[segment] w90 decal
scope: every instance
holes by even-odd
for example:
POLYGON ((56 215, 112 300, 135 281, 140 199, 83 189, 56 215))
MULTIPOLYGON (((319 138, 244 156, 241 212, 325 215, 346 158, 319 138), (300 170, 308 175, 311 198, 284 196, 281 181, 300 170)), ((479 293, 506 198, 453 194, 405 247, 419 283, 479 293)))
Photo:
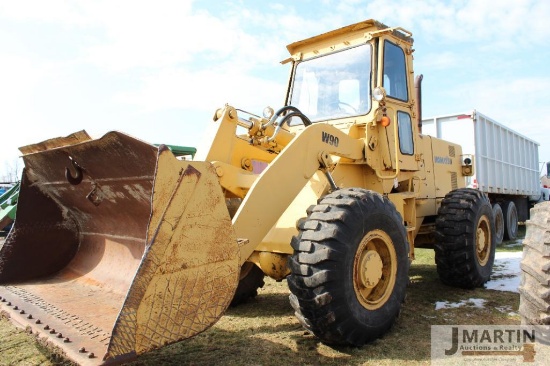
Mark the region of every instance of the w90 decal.
POLYGON ((338 137, 335 136, 323 131, 322 134, 322 142, 326 143, 333 146, 337 147, 339 143, 339 141, 338 137))

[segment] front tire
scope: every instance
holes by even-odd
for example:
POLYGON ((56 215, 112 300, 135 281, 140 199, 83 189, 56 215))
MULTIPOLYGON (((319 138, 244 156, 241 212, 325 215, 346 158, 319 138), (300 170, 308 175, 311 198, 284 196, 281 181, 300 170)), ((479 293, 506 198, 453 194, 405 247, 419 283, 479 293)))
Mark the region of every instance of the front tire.
MULTIPOLYGON (((265 276, 262 270, 252 262, 245 262, 241 268, 240 274, 239 283, 233 298, 230 304, 231 308, 246 302, 251 298, 257 297, 258 292, 256 291, 264 286, 264 278, 265 276)), ((233 218, 242 202, 242 198, 226 198, 226 204, 231 218, 233 218)))
POLYGON ((463 288, 471 288, 480 287, 489 280, 493 267, 496 245, 493 212, 488 199, 484 194, 477 190, 468 188, 453 191, 447 194, 441 204, 436 221, 436 230, 435 257, 438 273, 442 282, 448 285, 463 288))
POLYGON ((307 218, 299 223, 299 234, 292 239, 293 254, 289 261, 291 272, 287 282, 291 291, 290 300, 297 317, 304 327, 312 332, 324 342, 330 344, 359 346, 378 338, 391 328, 400 311, 408 281, 409 259, 409 246, 402 218, 390 201, 378 193, 358 188, 350 188, 336 191, 326 196, 315 206, 309 210, 307 218))
POLYGON ((238 287, 229 306, 234 307, 246 302, 251 298, 257 297, 258 292, 256 291, 264 286, 264 273, 258 266, 251 262, 246 262, 242 265, 238 287))
POLYGON ((524 325, 550 325, 550 241, 547 240, 550 238, 550 202, 544 202, 536 205, 531 210, 530 214, 531 218, 527 222, 526 236, 523 242, 524 247, 523 252, 523 257, 521 263, 521 284, 519 288, 520 298, 519 312, 524 325))

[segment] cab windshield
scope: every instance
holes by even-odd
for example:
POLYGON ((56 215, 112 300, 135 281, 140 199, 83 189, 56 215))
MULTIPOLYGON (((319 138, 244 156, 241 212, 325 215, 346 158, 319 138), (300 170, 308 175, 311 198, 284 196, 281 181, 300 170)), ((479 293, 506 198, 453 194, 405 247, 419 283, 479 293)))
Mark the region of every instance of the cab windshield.
POLYGON ((290 104, 296 107, 313 122, 362 115, 370 112, 371 47, 369 43, 324 56, 300 62, 296 66, 292 88, 290 104))

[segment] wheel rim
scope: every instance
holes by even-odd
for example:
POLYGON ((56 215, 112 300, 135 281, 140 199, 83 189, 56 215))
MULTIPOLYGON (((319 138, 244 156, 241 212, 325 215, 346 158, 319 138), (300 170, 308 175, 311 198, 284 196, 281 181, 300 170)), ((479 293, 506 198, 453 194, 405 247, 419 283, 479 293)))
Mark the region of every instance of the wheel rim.
POLYGON ((392 294, 396 282, 397 266, 397 257, 393 243, 388 234, 380 230, 375 230, 368 233, 361 242, 356 252, 354 260, 353 277, 354 287, 358 300, 366 309, 375 310, 383 306, 392 294))
POLYGON ((490 255, 491 249, 491 238, 490 223, 487 217, 483 216, 479 221, 477 226, 476 233, 476 256, 479 264, 483 266, 487 264, 490 255))

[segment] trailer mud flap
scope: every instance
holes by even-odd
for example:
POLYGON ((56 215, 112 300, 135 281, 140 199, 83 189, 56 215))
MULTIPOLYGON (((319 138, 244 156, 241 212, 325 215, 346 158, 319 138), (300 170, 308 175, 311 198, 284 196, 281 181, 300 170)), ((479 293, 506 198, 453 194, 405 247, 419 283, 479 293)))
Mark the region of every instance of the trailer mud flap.
POLYGON ((158 148, 117 132, 112 132, 97 140, 89 140, 66 146, 58 146, 23 156, 25 164, 15 223, 0 253, 0 310, 16 324, 35 332, 78 364, 114 364, 126 361, 137 355, 198 334, 214 324, 228 307, 237 285, 240 266, 239 249, 221 188, 214 170, 210 163, 179 160, 164 146, 158 148))

